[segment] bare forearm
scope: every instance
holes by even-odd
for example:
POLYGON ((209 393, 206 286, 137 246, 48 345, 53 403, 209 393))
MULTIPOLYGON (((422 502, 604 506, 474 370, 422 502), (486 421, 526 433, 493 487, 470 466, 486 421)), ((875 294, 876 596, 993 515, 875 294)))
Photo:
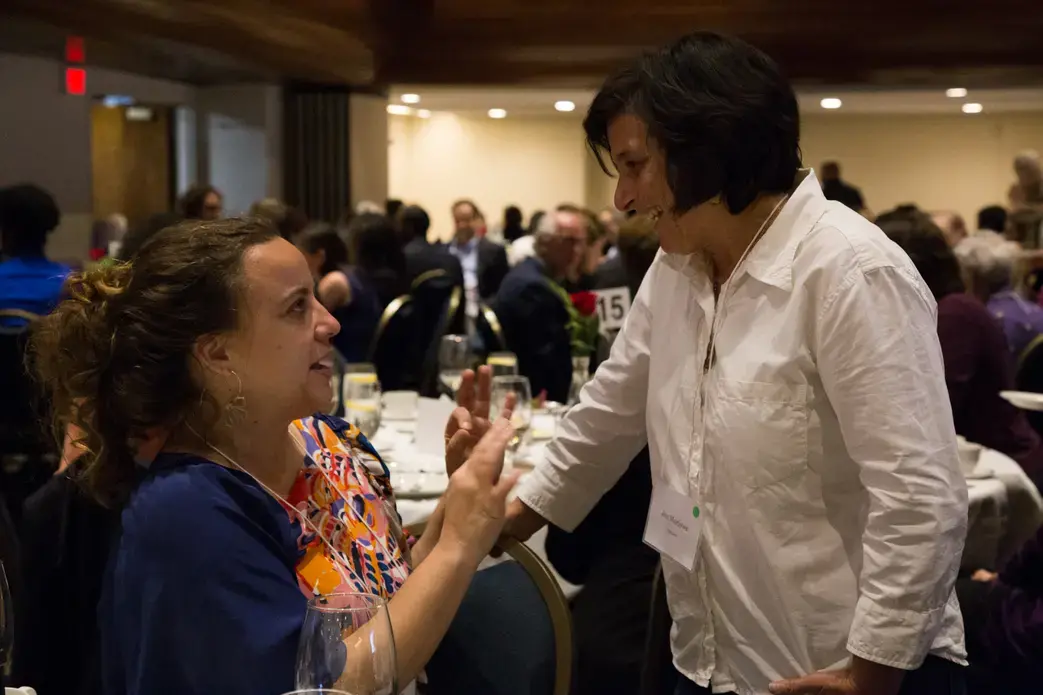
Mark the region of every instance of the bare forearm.
MULTIPOLYGON (((423 562, 402 586, 388 604, 394 639, 399 685, 403 686, 416 678, 432 655, 448 629, 477 568, 477 562, 463 551, 450 547, 444 543, 434 547, 423 562)), ((350 639, 345 642, 348 649, 347 662, 348 668, 337 683, 350 691, 373 676, 349 672, 353 664, 365 663, 364 659, 352 656, 354 651, 369 649, 368 639, 350 639)))
POLYGON ((414 569, 429 555, 436 545, 441 535, 442 524, 444 517, 444 500, 439 500, 438 504, 428 521, 421 536, 412 549, 412 560, 414 569))

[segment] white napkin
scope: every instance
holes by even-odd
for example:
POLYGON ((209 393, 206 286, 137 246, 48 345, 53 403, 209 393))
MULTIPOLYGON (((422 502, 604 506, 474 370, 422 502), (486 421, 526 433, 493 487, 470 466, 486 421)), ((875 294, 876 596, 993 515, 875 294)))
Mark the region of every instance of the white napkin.
POLYGON ((444 435, 447 422, 456 406, 452 401, 439 399, 419 398, 417 406, 417 420, 414 443, 415 447, 420 453, 444 457, 445 445, 444 435))

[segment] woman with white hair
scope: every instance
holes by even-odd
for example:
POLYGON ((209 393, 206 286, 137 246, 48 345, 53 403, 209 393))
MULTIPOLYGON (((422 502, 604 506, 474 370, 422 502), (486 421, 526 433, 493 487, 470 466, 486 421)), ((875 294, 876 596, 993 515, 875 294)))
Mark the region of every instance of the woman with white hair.
POLYGON ((1043 209, 1043 170, 1041 166, 1039 152, 1028 150, 1019 154, 1014 161, 1014 169, 1017 176, 1017 182, 1012 185, 1008 193, 1011 208, 1015 210, 1025 208, 1043 209))
POLYGON ((965 239, 955 247, 954 251, 960 264, 967 290, 983 302, 989 311, 1002 325, 1009 348, 1015 361, 1036 336, 1043 334, 1043 308, 1026 300, 1016 289, 1015 270, 1024 252, 1018 243, 1007 241, 998 235, 978 234, 965 239))

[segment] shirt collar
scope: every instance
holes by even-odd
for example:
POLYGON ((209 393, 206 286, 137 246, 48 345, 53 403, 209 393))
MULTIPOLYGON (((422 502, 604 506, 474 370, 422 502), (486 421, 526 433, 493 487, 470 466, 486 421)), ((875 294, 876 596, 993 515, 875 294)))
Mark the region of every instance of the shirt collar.
POLYGON ((458 243, 455 239, 450 243, 452 247, 466 254, 470 254, 477 248, 478 242, 478 237, 474 236, 467 242, 463 244, 458 243))
MULTIPOLYGON (((742 265, 737 269, 740 275, 747 273, 765 283, 787 291, 792 290, 792 266, 797 247, 825 212, 827 208, 827 200, 812 169, 799 169, 797 175, 797 185, 773 222, 750 251, 742 265)), ((706 268, 700 255, 665 254, 664 261, 668 266, 692 279, 708 280, 706 268)))

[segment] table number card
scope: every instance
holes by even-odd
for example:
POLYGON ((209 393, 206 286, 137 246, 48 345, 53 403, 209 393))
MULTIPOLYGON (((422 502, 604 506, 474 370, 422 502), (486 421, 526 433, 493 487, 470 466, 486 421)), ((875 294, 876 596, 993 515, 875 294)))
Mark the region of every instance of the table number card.
POLYGON ((599 331, 608 334, 620 330, 631 305, 630 291, 626 286, 596 291, 597 299, 597 311, 599 319, 599 331))

